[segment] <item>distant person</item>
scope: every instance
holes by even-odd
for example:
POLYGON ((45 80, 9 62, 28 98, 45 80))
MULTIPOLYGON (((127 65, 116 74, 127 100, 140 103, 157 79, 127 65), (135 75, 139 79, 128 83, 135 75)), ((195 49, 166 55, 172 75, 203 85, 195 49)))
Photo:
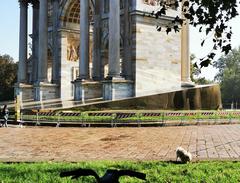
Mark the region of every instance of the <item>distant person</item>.
POLYGON ((9 111, 7 107, 7 105, 4 105, 3 109, 2 110, 2 116, 4 121, 3 122, 2 126, 4 127, 8 127, 7 123, 9 115, 9 111))
POLYGON ((1 128, 3 124, 2 120, 3 118, 2 111, 2 106, 0 109, 0 126, 1 128))

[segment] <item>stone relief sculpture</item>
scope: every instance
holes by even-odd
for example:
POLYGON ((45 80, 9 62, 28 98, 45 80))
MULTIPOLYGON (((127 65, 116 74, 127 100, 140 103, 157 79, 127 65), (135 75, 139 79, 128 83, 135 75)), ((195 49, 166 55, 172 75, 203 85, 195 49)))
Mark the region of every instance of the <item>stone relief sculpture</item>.
POLYGON ((79 41, 76 40, 79 40, 72 35, 69 35, 67 39, 67 60, 70 61, 77 61, 79 58, 79 41))
POLYGON ((155 6, 159 4, 160 0, 144 0, 144 4, 151 5, 151 6, 155 6))
POLYGON ((177 0, 143 0, 143 3, 151 6, 156 6, 161 4, 162 3, 167 3, 168 5, 169 6, 174 9, 175 7, 175 1, 177 0))
POLYGON ((73 45, 69 45, 67 49, 67 59, 70 61, 77 61, 78 60, 78 56, 76 47, 73 45))

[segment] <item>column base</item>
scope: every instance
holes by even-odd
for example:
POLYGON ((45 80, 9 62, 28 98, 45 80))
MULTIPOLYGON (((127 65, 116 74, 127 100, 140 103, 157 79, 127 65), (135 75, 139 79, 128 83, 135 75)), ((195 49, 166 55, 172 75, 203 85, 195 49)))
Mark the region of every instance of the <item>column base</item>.
POLYGON ((22 83, 16 83, 14 86, 14 94, 15 96, 19 95, 19 97, 20 101, 33 100, 34 98, 34 90, 33 85, 22 83))
POLYGON ((102 84, 101 82, 85 80, 78 80, 78 79, 72 82, 74 85, 74 100, 77 101, 84 101, 89 99, 100 98, 102 97, 102 84))
POLYGON ((194 82, 190 81, 182 81, 181 83, 181 87, 195 87, 196 85, 194 82))
POLYGON ((40 82, 35 84, 34 85, 34 100, 37 101, 41 101, 46 100, 59 98, 59 85, 55 84, 40 82))
POLYGON ((125 80, 122 78, 113 78, 110 80, 106 80, 102 82, 103 84, 103 99, 106 100, 111 100, 122 99, 126 98, 133 97, 134 89, 134 85, 133 81, 125 80))

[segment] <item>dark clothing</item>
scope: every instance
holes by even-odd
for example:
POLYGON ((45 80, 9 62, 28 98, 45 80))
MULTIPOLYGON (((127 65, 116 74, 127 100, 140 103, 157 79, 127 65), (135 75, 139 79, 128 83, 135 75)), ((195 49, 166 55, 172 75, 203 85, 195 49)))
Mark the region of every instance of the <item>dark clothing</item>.
POLYGON ((7 108, 5 108, 4 110, 3 108, 2 114, 3 120, 4 120, 2 125, 5 127, 8 127, 7 123, 9 115, 9 112, 7 108))

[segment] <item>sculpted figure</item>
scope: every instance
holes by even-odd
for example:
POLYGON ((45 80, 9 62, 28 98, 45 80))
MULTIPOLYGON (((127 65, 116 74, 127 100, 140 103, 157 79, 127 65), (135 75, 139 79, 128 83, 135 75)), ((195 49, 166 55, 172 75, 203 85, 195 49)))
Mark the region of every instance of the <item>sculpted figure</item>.
POLYGON ((77 51, 75 47, 76 46, 70 45, 69 45, 67 49, 67 59, 70 61, 77 61, 78 60, 78 56, 77 51))
POLYGON ((157 4, 157 0, 144 0, 145 2, 144 3, 152 6, 156 6, 157 4))
POLYGON ((70 61, 77 61, 79 57, 78 48, 79 48, 78 46, 77 37, 76 39, 73 35, 69 35, 67 39, 67 60, 70 61))

